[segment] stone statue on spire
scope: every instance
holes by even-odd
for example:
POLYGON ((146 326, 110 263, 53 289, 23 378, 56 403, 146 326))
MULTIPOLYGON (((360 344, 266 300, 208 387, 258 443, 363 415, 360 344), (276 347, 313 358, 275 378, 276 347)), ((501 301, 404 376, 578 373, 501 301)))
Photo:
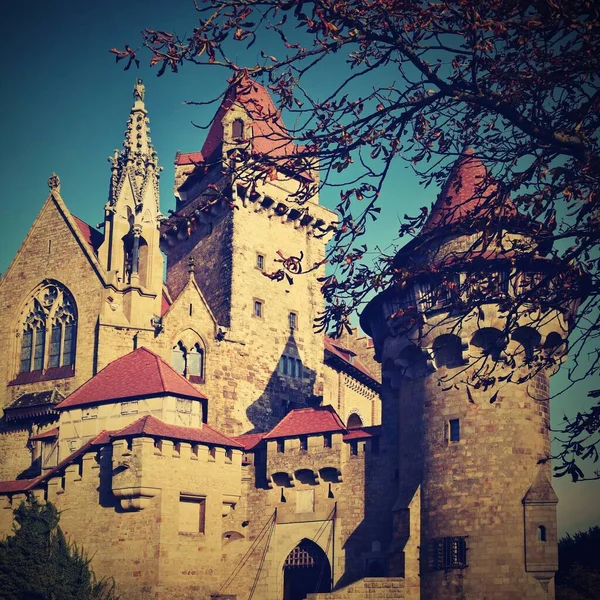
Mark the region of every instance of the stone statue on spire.
POLYGON ((135 83, 133 93, 134 101, 138 101, 144 102, 145 88, 142 78, 138 78, 135 83))

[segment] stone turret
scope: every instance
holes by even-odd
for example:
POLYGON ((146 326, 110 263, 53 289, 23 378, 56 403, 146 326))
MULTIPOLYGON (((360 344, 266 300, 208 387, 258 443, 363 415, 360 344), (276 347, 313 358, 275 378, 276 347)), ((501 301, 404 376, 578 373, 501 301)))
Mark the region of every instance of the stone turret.
POLYGON ((163 272, 163 259, 159 247, 159 227, 163 217, 160 211, 158 183, 161 169, 158 165, 157 156, 151 141, 149 122, 144 102, 145 90, 142 80, 138 78, 133 91, 134 103, 130 112, 121 152, 116 149, 109 161, 111 165, 111 176, 108 201, 105 207, 104 241, 99 250, 99 259, 107 273, 109 282, 115 289, 106 302, 111 306, 122 306, 123 310, 116 313, 107 313, 108 320, 138 327, 148 326, 152 315, 160 315, 160 308, 163 272))
POLYGON ((549 378, 561 362, 577 299, 567 304, 553 295, 552 288, 563 276, 577 289, 578 273, 557 274, 554 262, 544 256, 543 230, 520 215, 477 158, 469 152, 459 159, 420 234, 395 257, 400 281, 373 299, 362 314, 361 325, 375 340, 376 356, 383 366, 383 419, 398 410, 400 490, 395 509, 396 569, 407 568, 407 589, 412 589, 412 598, 499 599, 554 597, 553 579, 557 566, 556 497, 551 487, 550 464, 538 462, 549 455, 549 378), (414 524, 415 512, 420 515, 420 534, 414 524), (418 568, 420 579, 412 577, 418 568))

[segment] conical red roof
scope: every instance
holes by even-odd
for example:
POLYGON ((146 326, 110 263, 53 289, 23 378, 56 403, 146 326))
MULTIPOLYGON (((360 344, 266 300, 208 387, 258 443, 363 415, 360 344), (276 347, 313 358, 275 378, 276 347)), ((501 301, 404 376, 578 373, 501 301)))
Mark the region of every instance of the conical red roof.
POLYGON ((214 118, 201 152, 204 161, 210 162, 218 151, 223 141, 223 130, 222 121, 225 115, 236 102, 242 105, 247 112, 251 120, 252 130, 252 152, 280 157, 291 155, 296 150, 291 138, 282 121, 280 113, 275 106, 266 88, 246 75, 236 84, 229 89, 214 118))
POLYGON ((461 225, 468 225, 468 220, 486 217, 491 219, 512 218, 518 215, 516 208, 510 199, 506 197, 501 197, 497 184, 492 181, 485 166, 480 159, 474 156, 472 151, 468 150, 457 161, 431 210, 430 214, 422 229, 420 234, 428 234, 438 229, 461 225))
POLYGON ((57 410, 130 398, 147 397, 169 394, 189 398, 207 399, 190 382, 177 372, 163 359, 146 348, 142 347, 112 362, 97 374, 80 387, 62 402, 56 406, 57 410))

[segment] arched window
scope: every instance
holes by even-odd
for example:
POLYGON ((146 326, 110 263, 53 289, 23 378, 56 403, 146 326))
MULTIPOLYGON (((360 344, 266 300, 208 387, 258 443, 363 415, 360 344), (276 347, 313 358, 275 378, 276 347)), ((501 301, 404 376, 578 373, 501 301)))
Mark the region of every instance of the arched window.
POLYGON ((56 282, 47 282, 41 285, 24 311, 24 317, 21 332, 21 347, 19 373, 38 372, 57 370, 63 367, 72 367, 55 374, 62 376, 71 374, 75 359, 77 324, 77 314, 74 300, 68 289, 56 282))
POLYGON ((357 413, 353 413, 348 417, 347 426, 349 428, 354 428, 361 427, 363 424, 362 420, 358 414, 357 413))
POLYGON ((437 337, 433 344, 433 351, 435 363, 437 368, 444 367, 452 368, 462 365, 462 342, 459 336, 452 334, 444 334, 437 337))
POLYGON ((232 138, 235 140, 240 140, 244 139, 244 121, 241 119, 235 119, 232 124, 232 138))
POLYGON ((526 361, 530 361, 534 358, 536 349, 540 344, 541 340, 541 336, 539 332, 532 328, 528 327, 520 327, 513 332, 511 338, 521 346, 516 352, 521 355, 522 360, 526 361))
POLYGON ((194 383, 204 383, 204 350, 200 343, 196 343, 187 348, 181 340, 173 347, 172 360, 172 364, 174 369, 194 383))
POLYGON ((500 330, 490 327, 486 327, 476 331, 471 340, 471 345, 480 349, 481 354, 489 357, 495 361, 499 360, 502 353, 505 349, 506 343, 504 336, 500 330))
POLYGON ((545 542, 547 541, 547 533, 546 528, 544 525, 540 525, 537 530, 537 535, 538 541, 545 542))

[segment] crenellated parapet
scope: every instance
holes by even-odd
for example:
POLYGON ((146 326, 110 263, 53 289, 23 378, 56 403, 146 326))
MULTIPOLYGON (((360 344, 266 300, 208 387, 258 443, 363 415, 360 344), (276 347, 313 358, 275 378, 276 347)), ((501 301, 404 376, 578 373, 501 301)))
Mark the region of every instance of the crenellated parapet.
POLYGON ((221 491, 229 508, 236 503, 240 496, 241 465, 242 451, 238 448, 227 448, 205 444, 150 437, 139 437, 132 439, 120 439, 112 441, 112 492, 119 501, 122 509, 128 511, 142 510, 147 507, 153 498, 160 493, 165 483, 165 472, 175 469, 181 473, 187 473, 191 480, 196 478, 205 479, 207 483, 222 479, 221 491))

